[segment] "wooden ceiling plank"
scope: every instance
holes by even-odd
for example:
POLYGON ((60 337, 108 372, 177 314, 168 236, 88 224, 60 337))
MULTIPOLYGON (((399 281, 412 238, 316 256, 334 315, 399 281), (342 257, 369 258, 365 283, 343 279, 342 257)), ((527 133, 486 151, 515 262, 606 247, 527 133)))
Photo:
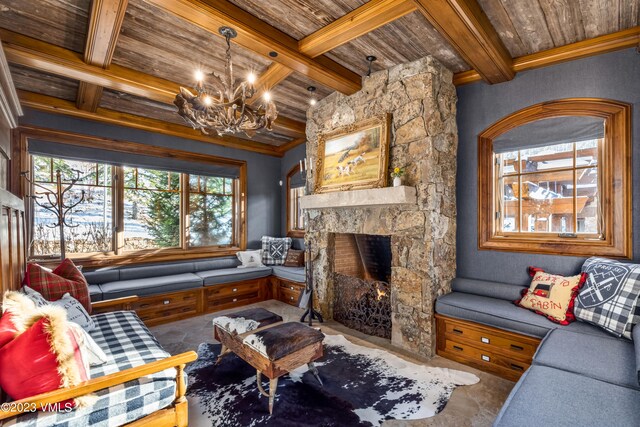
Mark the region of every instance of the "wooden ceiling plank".
MULTIPOLYGON (((129 0, 92 0, 87 37, 84 54, 84 61, 88 64, 104 68, 108 68, 111 62, 129 0)), ((102 94, 102 87, 97 85, 81 81, 79 86, 76 104, 78 108, 93 112, 97 110, 102 94)))
POLYGON ((306 137, 302 137, 289 142, 278 147, 279 151, 284 154, 287 151, 306 142, 306 137))
POLYGON ((22 106, 52 113, 59 114, 142 130, 224 146, 278 157, 284 155, 277 147, 231 136, 219 137, 203 135, 200 131, 184 126, 107 109, 100 108, 95 112, 78 109, 73 102, 25 91, 18 91, 19 96, 22 106))
MULTIPOLYGON (((132 70, 121 66, 113 65, 108 69, 86 64, 77 53, 6 30, 0 29, 0 34, 8 61, 15 64, 39 70, 137 96, 172 105, 176 94, 180 88, 179 84, 132 70)), ((291 136, 296 136, 304 135, 304 124, 284 117, 279 117, 274 123, 274 129, 279 132, 291 136)))
POLYGON ((298 45, 301 52, 312 57, 318 56, 334 49, 350 41, 415 11, 417 7, 412 0, 372 0, 349 13, 299 41, 298 45))
POLYGON ((223 1, 181 0, 147 0, 152 4, 218 36, 218 27, 223 26, 229 26, 237 30, 238 36, 234 39, 234 43, 281 64, 310 78, 324 85, 346 94, 352 94, 361 89, 361 77, 353 72, 326 57, 312 58, 298 51, 298 42, 292 37, 264 22, 229 2, 223 1), (277 52, 277 57, 271 57, 270 52, 277 52))
MULTIPOLYGON (((560 63, 638 46, 640 43, 640 25, 630 29, 585 40, 567 45, 516 58, 513 61, 513 71, 517 72, 554 65, 560 63)), ((455 85, 461 85, 476 82, 482 80, 480 74, 473 70, 455 74, 453 79, 455 85)))
POLYGON ((475 0, 415 0, 419 10, 454 47, 465 60, 489 83, 498 83, 510 80, 514 77, 511 57, 489 20, 475 0))

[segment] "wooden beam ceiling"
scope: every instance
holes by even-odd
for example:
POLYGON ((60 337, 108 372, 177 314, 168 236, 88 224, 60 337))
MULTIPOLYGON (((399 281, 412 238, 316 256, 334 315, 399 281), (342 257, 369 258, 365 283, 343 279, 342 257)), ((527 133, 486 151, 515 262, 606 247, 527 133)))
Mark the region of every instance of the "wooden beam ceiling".
POLYGON ((222 26, 229 26, 235 29, 239 35, 233 41, 243 47, 307 76, 317 82, 346 94, 356 93, 361 87, 361 77, 355 73, 324 56, 314 59, 300 52, 297 40, 227 1, 177 0, 147 0, 152 4, 218 36, 218 28, 222 26), (274 58, 273 53, 277 54, 274 58))
MULTIPOLYGON (((561 63, 582 58, 634 47, 640 46, 640 26, 629 29, 585 40, 559 47, 516 58, 513 61, 512 69, 514 73, 561 63)), ((464 72, 455 74, 453 80, 455 85, 460 85, 472 83, 482 80, 482 76, 474 70, 464 72)))
MULTIPOLYGON (((104 68, 108 68, 111 62, 129 0, 93 0, 92 3, 84 55, 84 63, 104 68)), ((80 81, 76 103, 79 109, 95 112, 98 107, 102 93, 102 86, 80 81)))
MULTIPOLYGON (((113 64, 107 69, 87 64, 78 53, 0 28, 0 36, 8 61, 12 63, 111 89, 160 102, 167 104, 172 104, 176 94, 179 90, 179 84, 113 64)), ((290 136, 299 137, 304 134, 305 124, 285 117, 279 117, 274 123, 274 129, 283 134, 290 136)))
POLYGON ((489 20, 479 5, 476 0, 415 0, 418 9, 453 46, 458 52, 478 73, 486 81, 492 84, 511 80, 515 74, 512 68, 512 59, 489 20))
POLYGON ((230 136, 218 137, 204 135, 199 131, 189 127, 102 108, 98 108, 95 113, 77 108, 75 103, 57 98, 19 90, 18 93, 22 106, 52 113, 70 116, 152 132, 214 144, 278 157, 282 157, 284 151, 278 147, 230 136))

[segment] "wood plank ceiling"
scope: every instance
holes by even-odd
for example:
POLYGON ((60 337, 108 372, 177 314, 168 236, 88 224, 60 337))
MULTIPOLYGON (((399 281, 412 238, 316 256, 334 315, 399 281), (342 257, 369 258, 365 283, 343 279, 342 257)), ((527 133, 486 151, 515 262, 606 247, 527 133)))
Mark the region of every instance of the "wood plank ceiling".
POLYGON ((0 34, 15 82, 25 106, 111 123, 116 123, 279 156, 295 145, 304 142, 304 124, 310 97, 307 87, 316 86, 315 99, 321 99, 336 90, 349 94, 357 90, 368 68, 365 56, 376 55, 373 71, 432 55, 455 73, 454 83, 462 84, 483 79, 491 84, 510 80, 516 72, 597 53, 633 46, 640 43, 640 0, 273 0, 268 2, 261 0, 3 0, 0 6, 0 34), (194 70, 223 72, 225 43, 216 31, 221 24, 231 25, 240 32, 232 47, 234 70, 239 79, 250 71, 259 75, 260 94, 270 89, 280 114, 273 132, 259 132, 251 141, 241 137, 206 137, 185 126, 171 102, 180 85, 192 87, 194 70), (275 59, 268 54, 272 51, 279 53, 275 59))

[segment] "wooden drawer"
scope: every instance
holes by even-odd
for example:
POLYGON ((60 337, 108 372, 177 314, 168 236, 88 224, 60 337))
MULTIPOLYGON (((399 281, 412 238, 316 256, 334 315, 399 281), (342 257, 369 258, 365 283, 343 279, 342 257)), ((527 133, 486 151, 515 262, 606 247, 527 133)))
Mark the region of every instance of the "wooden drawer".
POLYGON ((260 288, 260 282, 242 282, 244 283, 219 285, 211 286, 206 288, 207 298, 208 300, 232 297, 232 296, 245 294, 259 292, 260 288))
POLYGON ((201 290, 195 290, 155 296, 142 297, 131 305, 138 315, 147 325, 151 325, 168 322, 196 315, 198 312, 198 306, 201 290))
POLYGON ((520 336, 510 333, 506 334, 497 330, 491 330, 487 328, 477 327, 462 323, 447 321, 445 324, 445 330, 446 338, 458 342, 468 343, 480 348, 488 348, 492 351, 502 350, 501 353, 526 361, 530 361, 536 350, 540 341, 529 337, 520 336))
POLYGON ((289 287, 285 288, 279 288, 279 300, 287 303, 294 306, 297 306, 299 301, 301 290, 297 289, 291 289, 289 287))
POLYGON ((207 312, 222 310, 241 306, 257 302, 262 300, 259 290, 257 289, 252 292, 246 292, 224 297, 210 297, 207 301, 207 312))
POLYGON ((480 364, 492 364, 499 368, 512 371, 519 376, 530 366, 530 364, 515 360, 502 355, 493 353, 484 349, 474 347, 474 346, 446 340, 446 344, 445 347, 448 352, 461 355, 480 364))

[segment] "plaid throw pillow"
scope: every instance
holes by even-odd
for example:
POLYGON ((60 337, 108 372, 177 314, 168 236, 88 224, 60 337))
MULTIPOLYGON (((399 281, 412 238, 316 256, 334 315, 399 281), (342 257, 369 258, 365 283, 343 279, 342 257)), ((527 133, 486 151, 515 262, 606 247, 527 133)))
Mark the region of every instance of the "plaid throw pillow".
POLYGON ((25 285, 38 292, 48 301, 56 301, 60 299, 67 293, 79 301, 89 314, 91 311, 91 304, 87 281, 81 273, 70 259, 65 259, 55 270, 50 271, 35 263, 28 264, 24 282, 25 285))
POLYGON ((593 257, 586 260, 581 271, 589 275, 585 285, 576 298, 575 309, 576 318, 601 327, 615 335, 631 339, 631 330, 634 324, 640 323, 640 311, 638 311, 638 300, 640 293, 640 265, 623 263, 603 258, 593 257))
POLYGON ((265 265, 283 265, 290 247, 292 243, 292 239, 288 237, 284 238, 278 238, 263 236, 262 239, 262 263, 265 265))

